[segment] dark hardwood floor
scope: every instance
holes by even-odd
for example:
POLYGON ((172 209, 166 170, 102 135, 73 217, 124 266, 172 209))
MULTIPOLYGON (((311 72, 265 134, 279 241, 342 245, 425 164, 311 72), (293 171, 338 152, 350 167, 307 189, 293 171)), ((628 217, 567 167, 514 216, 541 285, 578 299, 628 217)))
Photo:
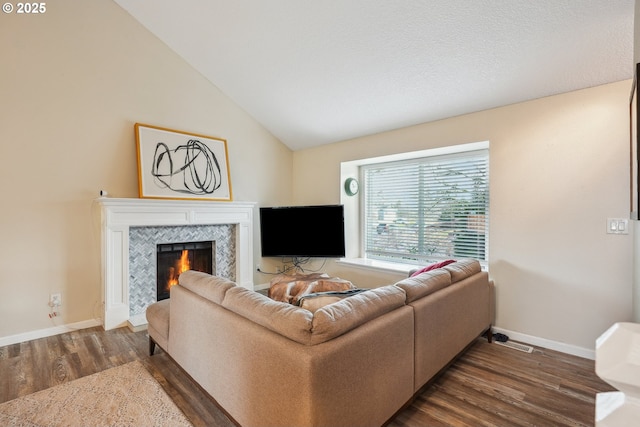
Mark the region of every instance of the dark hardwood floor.
MULTIPOLYGON (((539 348, 530 354, 488 343, 480 337, 472 347, 417 397, 412 404, 398 414, 390 423, 391 427, 428 426, 592 426, 594 422, 595 393, 613 389, 595 375, 593 361, 539 348)), ((233 425, 205 393, 182 372, 169 357, 158 349, 153 357, 148 356, 147 335, 145 331, 134 333, 125 328, 105 332, 100 328, 90 328, 0 348, 0 403, 135 360, 142 362, 192 422, 195 426, 228 426, 233 425)))

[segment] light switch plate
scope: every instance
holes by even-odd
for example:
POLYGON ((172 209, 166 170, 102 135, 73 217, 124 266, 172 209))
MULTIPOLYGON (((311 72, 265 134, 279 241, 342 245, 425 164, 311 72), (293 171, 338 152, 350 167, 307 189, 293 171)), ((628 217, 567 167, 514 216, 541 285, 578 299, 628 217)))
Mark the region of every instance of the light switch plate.
POLYGON ((607 234, 629 234, 628 228, 629 226, 628 219, 622 218, 607 218, 607 234))

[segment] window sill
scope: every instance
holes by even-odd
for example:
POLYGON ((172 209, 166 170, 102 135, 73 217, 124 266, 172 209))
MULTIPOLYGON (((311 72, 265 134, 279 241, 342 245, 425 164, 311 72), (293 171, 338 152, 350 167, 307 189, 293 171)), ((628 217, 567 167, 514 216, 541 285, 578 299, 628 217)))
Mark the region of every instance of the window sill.
MULTIPOLYGON (((413 269, 421 268, 421 266, 413 264, 406 264, 361 258, 341 258, 335 263, 366 270, 372 270, 390 273, 397 273, 407 275, 413 269)), ((488 263, 485 261, 480 261, 482 271, 488 271, 488 263)))
POLYGON ((413 269, 420 268, 420 266, 411 264, 405 264, 382 261, 363 258, 341 258, 335 263, 357 268, 380 271, 388 273, 397 273, 406 275, 413 269))

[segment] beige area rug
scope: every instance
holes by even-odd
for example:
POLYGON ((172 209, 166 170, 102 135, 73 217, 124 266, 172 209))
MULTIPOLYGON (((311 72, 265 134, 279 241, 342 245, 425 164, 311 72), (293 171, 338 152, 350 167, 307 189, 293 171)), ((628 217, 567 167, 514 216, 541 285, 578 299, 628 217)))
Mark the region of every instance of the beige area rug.
POLYGON ((0 426, 26 426, 30 427, 55 426, 193 426, 165 392, 160 385, 138 360, 130 363, 85 377, 0 404, 0 426))

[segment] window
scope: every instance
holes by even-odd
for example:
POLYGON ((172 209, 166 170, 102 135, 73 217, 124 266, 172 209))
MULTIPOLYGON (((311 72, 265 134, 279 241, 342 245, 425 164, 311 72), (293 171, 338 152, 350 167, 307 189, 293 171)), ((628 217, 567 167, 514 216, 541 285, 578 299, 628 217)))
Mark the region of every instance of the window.
POLYGON ((363 198, 364 211, 362 220, 364 241, 364 254, 366 258, 398 262, 419 264, 452 258, 472 258, 487 261, 487 244, 489 209, 489 149, 471 151, 366 165, 361 166, 364 193, 363 198))

